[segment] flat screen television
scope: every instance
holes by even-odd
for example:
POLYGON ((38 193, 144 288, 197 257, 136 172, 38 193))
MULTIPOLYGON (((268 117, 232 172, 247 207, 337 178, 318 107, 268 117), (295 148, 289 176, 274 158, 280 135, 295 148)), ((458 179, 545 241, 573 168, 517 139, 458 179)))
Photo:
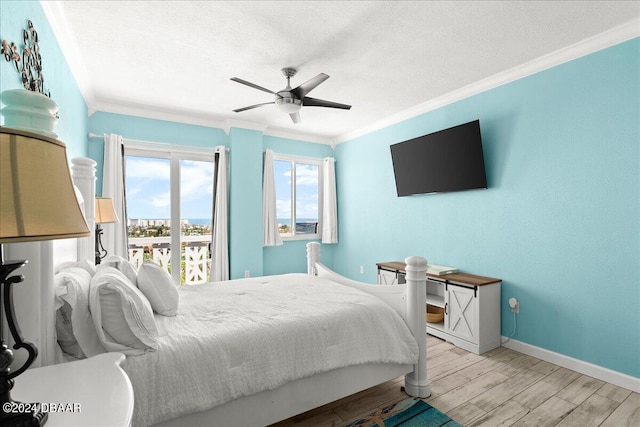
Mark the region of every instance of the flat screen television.
POLYGON ((448 192, 487 188, 479 120, 471 122, 395 144, 390 146, 398 197, 420 194, 448 192))

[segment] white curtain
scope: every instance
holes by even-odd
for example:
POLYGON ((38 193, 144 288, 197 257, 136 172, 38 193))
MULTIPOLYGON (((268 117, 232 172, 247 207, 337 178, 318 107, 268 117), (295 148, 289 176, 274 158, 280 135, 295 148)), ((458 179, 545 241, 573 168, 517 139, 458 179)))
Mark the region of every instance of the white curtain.
POLYGON ((322 208, 322 229, 321 231, 322 243, 338 243, 337 213, 336 186, 335 173, 335 159, 330 157, 326 157, 323 162, 322 208))
POLYGON ((110 134, 104 134, 104 155, 103 172, 102 197, 112 198, 114 207, 120 222, 101 225, 104 230, 102 243, 109 255, 118 255, 124 258, 128 258, 128 244, 127 221, 125 197, 124 170, 124 147, 122 135, 110 134))
POLYGON ((262 204, 263 212, 263 246, 278 246, 283 244, 279 231, 276 215, 276 202, 275 187, 274 164, 273 154, 272 150, 266 149, 264 155, 263 196, 262 204))
POLYGON ((214 190, 213 211, 212 256, 212 263, 209 281, 216 281, 229 280, 229 261, 228 238, 228 158, 225 146, 218 146, 216 149, 216 175, 214 181, 215 186, 214 190))

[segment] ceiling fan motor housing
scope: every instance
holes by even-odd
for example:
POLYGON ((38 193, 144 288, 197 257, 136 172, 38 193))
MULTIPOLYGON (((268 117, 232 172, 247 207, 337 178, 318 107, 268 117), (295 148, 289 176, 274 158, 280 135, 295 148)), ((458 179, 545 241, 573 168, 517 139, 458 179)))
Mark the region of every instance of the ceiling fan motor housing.
POLYGON ((275 103, 278 109, 288 114, 299 111, 302 105, 302 101, 291 93, 289 90, 286 89, 277 93, 277 95, 275 99, 275 103))

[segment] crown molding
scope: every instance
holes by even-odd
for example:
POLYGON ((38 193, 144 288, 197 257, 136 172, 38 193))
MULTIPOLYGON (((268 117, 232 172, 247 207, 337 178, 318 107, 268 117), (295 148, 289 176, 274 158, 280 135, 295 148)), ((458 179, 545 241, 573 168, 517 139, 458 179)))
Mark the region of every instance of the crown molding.
POLYGON ((622 25, 586 39, 574 44, 489 77, 418 105, 393 115, 385 119, 359 129, 341 135, 335 140, 335 144, 342 143, 373 132, 461 100, 559 65, 640 36, 640 19, 635 19, 622 25))
POLYGON ((60 1, 39 1, 47 20, 68 64, 82 95, 90 115, 94 114, 95 97, 91 80, 82 58, 81 52, 74 38, 69 30, 69 26, 62 10, 60 1))
POLYGON ((268 126, 268 125, 263 124, 255 122, 242 120, 232 119, 225 119, 223 127, 222 127, 228 136, 231 128, 239 128, 258 131, 264 133, 268 126))
POLYGON ((271 127, 265 124, 249 121, 233 119, 227 119, 223 128, 226 134, 229 135, 229 131, 232 127, 258 131, 262 132, 264 135, 269 136, 287 139, 298 140, 315 143, 331 145, 331 140, 322 136, 275 127, 271 127))
POLYGON ((196 113, 192 111, 178 110, 169 109, 165 110, 154 108, 149 108, 148 106, 128 103, 120 103, 95 101, 94 105, 94 109, 90 116, 96 112, 102 112, 127 115, 151 119, 195 125, 199 126, 220 128, 225 130, 225 121, 217 117, 209 116, 196 113))
POLYGON ((152 119, 183 123, 187 124, 217 128, 222 129, 228 136, 231 128, 239 128, 258 131, 266 135, 277 137, 330 145, 334 147, 335 145, 331 139, 317 135, 277 128, 272 128, 265 124, 251 121, 232 119, 226 119, 212 116, 200 115, 182 110, 172 110, 174 109, 161 110, 157 108, 149 108, 149 106, 132 104, 94 101, 94 110, 89 114, 91 115, 97 112, 102 112, 127 115, 152 119))
POLYGON ((296 140, 302 140, 308 142, 323 144, 328 145, 334 146, 332 139, 318 135, 299 132, 294 131, 280 128, 268 127, 265 132, 265 135, 281 138, 296 140))

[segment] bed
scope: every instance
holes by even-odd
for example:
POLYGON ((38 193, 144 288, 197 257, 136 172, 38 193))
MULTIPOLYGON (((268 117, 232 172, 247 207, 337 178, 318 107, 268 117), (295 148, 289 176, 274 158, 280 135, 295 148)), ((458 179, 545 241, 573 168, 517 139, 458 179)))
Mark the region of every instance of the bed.
MULTIPOLYGON (((179 292, 180 305, 177 316, 156 316, 157 348, 152 351, 130 351, 122 365, 133 383, 135 404, 133 425, 228 426, 257 426, 268 425, 403 375, 405 391, 411 396, 427 397, 431 394, 427 376, 425 316, 426 296, 426 260, 417 256, 406 258, 407 284, 390 286, 370 285, 350 280, 330 270, 320 262, 320 243, 310 242, 307 246, 307 272, 205 284, 181 288, 179 292)), ((90 159, 74 159, 73 178, 89 213, 93 210, 95 171, 90 159)), ((54 265, 93 259, 91 238, 74 242, 64 242, 64 248, 54 248, 54 265)), ((93 218, 87 214, 89 225, 93 230, 93 218)), ((50 325, 43 329, 56 329, 50 325)))

